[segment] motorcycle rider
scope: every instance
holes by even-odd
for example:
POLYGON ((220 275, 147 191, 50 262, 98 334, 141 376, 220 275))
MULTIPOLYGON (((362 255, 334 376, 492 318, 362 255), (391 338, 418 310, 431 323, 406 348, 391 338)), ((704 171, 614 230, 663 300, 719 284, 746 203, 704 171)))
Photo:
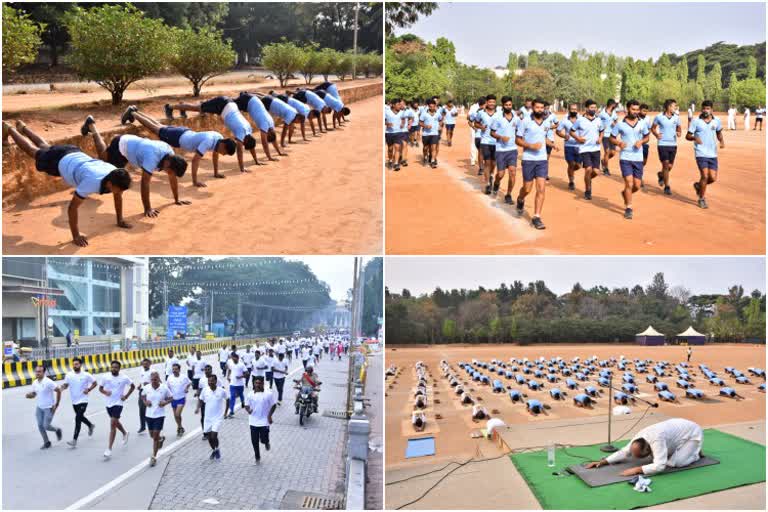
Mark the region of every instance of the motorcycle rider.
POLYGON ((314 372, 312 362, 308 363, 304 372, 302 375, 301 379, 293 381, 299 384, 299 392, 297 393, 296 408, 296 414, 299 413, 298 397, 301 392, 301 388, 306 386, 312 388, 310 396, 313 406, 313 412, 318 413, 318 395, 319 387, 321 383, 318 374, 314 372))

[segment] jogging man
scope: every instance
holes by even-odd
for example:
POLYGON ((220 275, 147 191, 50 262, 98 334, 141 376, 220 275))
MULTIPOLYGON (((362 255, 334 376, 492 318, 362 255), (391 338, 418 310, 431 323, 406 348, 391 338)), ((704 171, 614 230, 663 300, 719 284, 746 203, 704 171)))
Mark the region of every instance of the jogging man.
POLYGON ((36 399, 36 418, 38 429, 42 437, 44 442, 40 449, 47 449, 51 447, 51 443, 48 438, 47 431, 55 432, 58 441, 61 441, 63 434, 61 429, 52 425, 52 419, 60 403, 61 397, 61 388, 45 375, 45 368, 41 365, 35 366, 35 379, 32 385, 32 391, 24 395, 28 399, 36 399), (54 402, 54 393, 56 397, 54 402))
POLYGON ((204 438, 207 433, 207 439, 212 450, 209 458, 212 460, 221 458, 219 446, 218 433, 223 419, 229 406, 229 399, 224 388, 219 385, 217 376, 211 373, 208 377, 207 386, 201 391, 196 412, 194 413, 198 414, 203 406, 203 426, 204 438))
POLYGON ((409 120, 409 138, 408 142, 410 146, 418 147, 419 133, 420 130, 419 123, 420 108, 418 100, 413 100, 404 116, 409 120))
POLYGON ((575 171, 579 169, 581 164, 581 160, 579 150, 579 142, 569 134, 579 116, 578 107, 578 103, 571 103, 568 108, 568 112, 564 119, 558 126, 556 131, 557 135, 564 139, 564 157, 567 163, 567 172, 569 184, 568 186, 569 190, 575 190, 575 185, 574 181, 575 171))
POLYGON ((758 106, 755 111, 755 119, 754 130, 758 130, 758 124, 760 128, 760 131, 762 131, 763 124, 763 120, 765 113, 765 108, 760 106, 758 106))
POLYGON ((452 140, 456 122, 456 116, 458 115, 458 111, 453 103, 453 102, 450 98, 446 103, 442 110, 443 115, 444 119, 444 124, 446 132, 446 143, 449 147, 452 146, 452 140))
POLYGON ((401 98, 393 98, 389 105, 385 106, 385 140, 387 147, 387 167, 396 171, 400 171, 400 163, 402 148, 400 129, 404 119, 400 115, 400 110, 402 103, 401 98))
POLYGON ((182 118, 187 118, 186 111, 194 111, 202 114, 212 114, 217 115, 222 119, 223 123, 232 134, 237 144, 236 152, 240 173, 250 172, 244 166, 244 149, 249 151, 256 166, 260 165, 255 150, 256 141, 252 134, 252 127, 240 112, 237 104, 227 96, 217 96, 217 97, 195 104, 188 103, 168 104, 164 106, 167 119, 173 119, 173 110, 179 110, 182 118))
MULTIPOLYGON (((146 419, 150 437, 152 440, 152 454, 150 458, 150 467, 156 466, 157 455, 164 443, 165 437, 161 435, 163 429, 165 416, 165 406, 173 402, 173 398, 172 393, 167 385, 161 382, 159 372, 152 371, 150 379, 150 385, 145 387, 143 391, 144 402, 146 407, 146 419)), ((180 368, 178 364, 174 364, 174 371, 180 368)), ((182 378, 186 379, 186 375, 182 378)))
POLYGON ((93 137, 98 156, 102 160, 116 167, 124 167, 129 163, 137 169, 141 169, 141 196, 145 217, 155 217, 159 216, 159 211, 151 207, 150 198, 150 184, 154 171, 166 171, 170 188, 176 205, 190 205, 191 201, 179 200, 178 179, 186 173, 187 163, 183 157, 175 154, 171 146, 164 142, 128 134, 113 136, 108 147, 96 127, 95 122, 92 116, 88 116, 81 127, 81 132, 85 137, 90 133, 93 137))
MULTIPOLYGON (((644 122, 649 130, 649 132, 651 128, 652 120, 647 118, 649 107, 647 104, 641 103, 640 106, 640 111, 638 115, 639 119, 644 122)), ((643 156, 643 167, 647 166, 647 161, 649 153, 650 146, 648 142, 644 143, 642 148, 643 156)))
POLYGON ((437 105, 435 99, 430 99, 427 103, 427 108, 422 113, 419 119, 419 123, 422 130, 423 156, 423 161, 424 165, 429 164, 434 170, 437 166, 437 158, 439 150, 439 141, 443 120, 442 116, 437 109, 437 105))
POLYGON ((524 101, 524 105, 520 108, 519 112, 521 120, 523 120, 530 117, 532 113, 533 109, 532 110, 533 98, 526 98, 524 101))
POLYGON ((230 352, 226 346, 222 346, 218 352, 218 357, 220 369, 223 375, 226 373, 227 365, 229 358, 230 352))
POLYGON ((239 397, 243 406, 245 402, 244 393, 245 382, 244 378, 246 370, 245 365, 239 360, 239 356, 236 352, 232 352, 231 359, 227 364, 228 368, 227 377, 230 383, 230 411, 229 418, 234 417, 234 409, 236 398, 239 397))
POLYGON ((600 112, 599 116, 603 126, 603 147, 604 151, 602 163, 603 168, 602 169, 603 174, 607 176, 610 175, 610 171, 608 167, 609 160, 615 155, 615 148, 610 141, 612 130, 618 120, 618 116, 615 110, 617 105, 615 100, 609 99, 606 104, 606 105, 600 112))
POLYGON ((245 408, 249 415, 249 422, 251 438, 256 463, 260 462, 260 443, 264 444, 265 450, 270 451, 269 434, 270 425, 273 423, 273 414, 277 406, 274 395, 270 392, 264 392, 264 380, 260 377, 256 377, 253 382, 253 393, 249 394, 245 408))
POLYGON ((674 164, 677 150, 677 138, 681 136, 681 125, 679 117, 675 112, 677 108, 677 102, 673 99, 667 99, 664 103, 664 111, 655 117, 651 130, 654 135, 658 140, 657 147, 659 159, 662 165, 662 171, 657 173, 659 186, 664 188, 664 195, 671 195, 671 191, 669 183, 669 175, 674 164))
POLYGON ((482 137, 482 129, 478 128, 476 124, 478 120, 478 115, 485 107, 486 101, 485 97, 481 97, 473 107, 477 104, 477 109, 473 112, 471 108, 468 117, 468 122, 472 131, 475 151, 473 152, 477 155, 478 171, 477 175, 483 175, 484 171, 484 162, 481 149, 480 148, 482 137))
POLYGON ((496 195, 499 189, 500 183, 506 172, 509 172, 507 189, 504 199, 506 204, 512 204, 512 193, 514 188, 516 177, 518 151, 515 142, 516 130, 521 121, 513 110, 512 97, 505 96, 501 98, 502 112, 498 115, 493 117, 490 126, 490 134, 496 140, 495 155, 497 172, 493 187, 493 194, 496 195))
POLYGON ((61 390, 63 391, 69 388, 73 409, 75 413, 75 426, 72 440, 66 443, 72 448, 76 448, 81 427, 84 423, 88 428, 89 437, 93 435, 94 425, 84 416, 88 405, 88 395, 97 385, 96 379, 88 372, 82 370, 82 359, 76 356, 72 361, 72 371, 67 373, 61 386, 61 390))
POLYGON ((92 157, 81 151, 79 147, 72 145, 51 145, 31 130, 22 121, 17 121, 15 128, 3 120, 2 124, 3 140, 9 135, 22 151, 34 159, 37 171, 46 173, 50 176, 62 178, 64 182, 75 189, 67 210, 68 220, 73 242, 76 246, 84 247, 88 245, 88 239, 80 233, 78 210, 89 195, 111 193, 113 197, 117 226, 121 228, 131 228, 131 225, 124 220, 122 208, 122 193, 130 188, 131 178, 127 171, 92 157))
POLYGON ((624 219, 633 219, 632 195, 640 189, 643 176, 643 154, 642 147, 649 139, 650 132, 646 123, 639 118, 640 106, 639 102, 635 99, 627 101, 627 111, 625 117, 613 127, 610 139, 611 144, 620 149, 620 168, 624 183, 624 188, 622 194, 625 206, 624 219))
POLYGON ((409 113, 405 101, 401 99, 400 102, 400 108, 398 114, 401 120, 398 136, 398 139, 400 143, 400 151, 401 153, 399 163, 403 167, 408 167, 408 140, 410 132, 410 124, 416 120, 408 117, 409 113))
POLYGON ((480 152, 484 161, 484 180, 486 184, 485 190, 485 194, 489 196, 492 192, 493 177, 496 161, 495 157, 496 141, 491 135, 491 131, 490 127, 494 118, 497 114, 496 105, 496 98, 493 94, 486 96, 485 107, 476 114, 475 126, 481 129, 480 152))
POLYGON ((695 157, 700 174, 700 180, 693 185, 698 197, 698 206, 704 209, 709 208, 705 197, 708 186, 716 182, 718 170, 718 159, 717 155, 718 141, 720 149, 726 148, 720 120, 713 115, 713 101, 705 100, 702 104, 702 111, 699 117, 692 122, 686 135, 686 140, 694 142, 695 157))
POLYGON ((531 116, 522 120, 517 129, 516 138, 516 144, 523 148, 522 164, 523 178, 524 182, 517 199, 516 204, 518 216, 523 214, 525 197, 530 193, 535 183, 536 191, 534 213, 531 223, 536 229, 543 230, 545 226, 541 218, 545 196, 546 186, 546 180, 548 176, 548 164, 546 150, 546 144, 547 132, 553 128, 551 118, 546 117, 544 100, 536 99, 532 103, 533 111, 531 116))
POLYGON ((142 394, 144 387, 150 384, 152 370, 151 369, 151 362, 149 358, 144 358, 141 363, 141 367, 139 371, 138 386, 137 385, 138 395, 138 406, 140 423, 140 427, 137 433, 142 434, 146 429, 146 406, 142 394))
POLYGON ((206 187, 206 184, 198 179, 198 171, 200 163, 207 152, 211 152, 214 174, 214 178, 225 178, 225 176, 219 173, 219 155, 226 155, 231 156, 235 154, 237 145, 232 138, 224 138, 219 132, 213 131, 197 132, 182 126, 170 126, 164 125, 139 110, 137 106, 130 105, 121 117, 121 124, 132 123, 136 121, 158 137, 162 141, 174 148, 179 148, 186 152, 194 153, 191 168, 193 185, 197 187, 206 187))
POLYGON ((579 143, 579 153, 584 169, 584 179, 585 187, 584 198, 588 200, 592 200, 592 179, 598 175, 598 171, 600 164, 600 148, 601 132, 603 132, 603 123, 597 113, 597 103, 590 99, 585 102, 585 111, 584 116, 577 118, 570 131, 570 135, 579 143))
POLYGON ((164 366, 165 373, 164 374, 166 380, 172 375, 173 371, 173 365, 180 365, 180 360, 176 357, 173 349, 169 349, 168 354, 165 361, 164 366))
POLYGON ((285 359, 285 354, 281 352, 278 352, 277 357, 273 362, 272 367, 274 383, 278 393, 278 405, 282 404, 283 392, 285 380, 288 374, 288 364, 285 359))
POLYGON ((129 435, 121 423, 120 419, 123 408, 123 404, 134 390, 135 386, 127 376, 120 374, 121 367, 121 363, 115 360, 111 362, 109 375, 103 378, 99 390, 105 397, 105 403, 107 412, 110 419, 110 432, 109 436, 108 447, 104 454, 104 459, 109 459, 112 454, 112 449, 118 429, 123 434, 123 445, 127 444, 129 435))
POLYGON ((167 378, 166 383, 169 390, 172 396, 172 400, 171 404, 177 426, 177 436, 180 437, 186 432, 182 425, 182 413, 186 403, 186 396, 192 383, 188 377, 180 373, 180 363, 174 363, 172 369, 172 375, 167 378))

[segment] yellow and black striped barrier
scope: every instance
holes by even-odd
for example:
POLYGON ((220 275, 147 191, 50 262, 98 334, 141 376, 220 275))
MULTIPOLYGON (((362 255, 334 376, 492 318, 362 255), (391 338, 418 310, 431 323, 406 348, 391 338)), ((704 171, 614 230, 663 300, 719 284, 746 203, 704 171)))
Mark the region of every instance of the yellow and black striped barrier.
MULTIPOLYGON (((106 354, 95 354, 79 356, 83 363, 83 368, 90 373, 95 374, 108 372, 112 361, 119 361, 123 368, 127 368, 140 366, 142 359, 147 358, 154 364, 161 363, 165 361, 168 350, 173 349, 179 358, 183 359, 187 356, 190 345, 168 347, 161 349, 147 349, 115 352, 106 354)), ((61 380, 72 368, 72 361, 75 357, 63 357, 44 360, 37 360, 18 362, 9 362, 3 363, 3 372, 2 389, 32 384, 34 378, 35 368, 39 365, 43 365, 46 369, 47 376, 54 380, 61 380)), ((229 346, 233 344, 240 346, 257 343, 259 339, 249 339, 249 340, 209 342, 193 345, 197 349, 204 355, 215 353, 223 346, 229 346)))

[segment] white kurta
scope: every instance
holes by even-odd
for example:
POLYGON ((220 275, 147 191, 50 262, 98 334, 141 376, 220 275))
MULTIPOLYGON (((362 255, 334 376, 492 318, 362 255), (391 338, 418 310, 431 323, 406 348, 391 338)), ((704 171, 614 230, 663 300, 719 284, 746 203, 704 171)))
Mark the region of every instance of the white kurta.
POLYGON ((646 440, 651 447, 653 458, 651 463, 642 466, 643 474, 650 475, 658 473, 669 467, 683 467, 691 464, 699 459, 703 440, 703 431, 699 425, 686 419, 677 418, 668 420, 649 426, 637 433, 629 443, 622 449, 605 458, 608 463, 617 463, 632 458, 630 451, 630 446, 634 440, 641 438, 646 440))

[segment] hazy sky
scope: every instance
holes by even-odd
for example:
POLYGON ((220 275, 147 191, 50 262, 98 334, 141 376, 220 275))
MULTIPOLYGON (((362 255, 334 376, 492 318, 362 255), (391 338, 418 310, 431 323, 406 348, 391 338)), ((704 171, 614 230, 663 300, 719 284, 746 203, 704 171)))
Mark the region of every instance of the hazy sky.
POLYGON ((732 284, 741 284, 747 294, 755 289, 765 291, 765 259, 760 257, 522 257, 388 257, 385 261, 385 285, 393 292, 400 293, 404 287, 416 295, 432 291, 438 286, 444 289, 476 288, 481 285, 488 288, 518 280, 526 284, 535 280, 544 280, 549 288, 559 294, 568 292, 577 280, 585 289, 597 285, 604 285, 610 288, 649 284, 654 274, 660 271, 664 273, 666 282, 672 286, 683 285, 695 294, 708 293, 724 293, 732 284))
POLYGON ((705 47, 719 41, 736 44, 752 44, 765 41, 765 3, 618 3, 580 3, 468 3, 444 3, 430 16, 422 18, 408 29, 398 30, 397 34, 411 32, 431 42, 442 36, 454 41, 457 60, 466 64, 475 64, 483 67, 506 66, 508 52, 527 54, 530 49, 562 52, 566 57, 573 50, 582 47, 589 51, 603 51, 636 58, 659 57, 663 52, 680 54, 705 47))

